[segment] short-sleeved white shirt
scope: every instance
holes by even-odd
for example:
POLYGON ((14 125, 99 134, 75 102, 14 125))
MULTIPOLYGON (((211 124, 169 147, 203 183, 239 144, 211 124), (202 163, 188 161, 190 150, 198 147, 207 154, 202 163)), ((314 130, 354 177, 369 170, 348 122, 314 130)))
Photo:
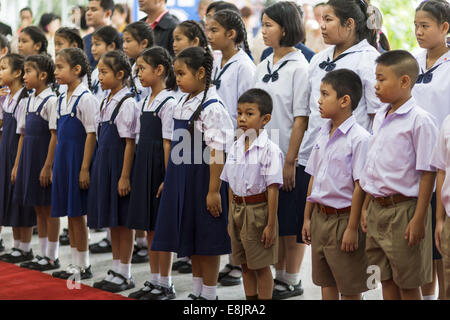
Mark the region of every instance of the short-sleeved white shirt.
MULTIPOLYGON (((0 103, 0 120, 3 120, 3 114, 4 112, 11 113, 13 112, 15 107, 17 103, 17 101, 20 95, 23 90, 26 90, 26 88, 22 88, 22 89, 17 91, 11 99, 11 94, 10 92, 7 96, 3 97, 3 103, 0 103)), ((23 113, 26 113, 26 104, 28 100, 27 98, 22 98, 17 107, 13 116, 16 120, 18 124, 20 120, 23 115, 23 113)), ((18 126, 17 125, 16 132, 17 134, 21 134, 21 129, 20 131, 18 126)))
POLYGON ((101 103, 105 97, 109 94, 109 90, 103 91, 99 79, 99 72, 97 66, 92 73, 91 75, 91 79, 92 93, 99 103, 101 103))
POLYGON ((44 120, 49 122, 49 130, 57 130, 56 120, 57 122, 57 99, 56 94, 49 87, 44 90, 37 96, 36 96, 34 91, 26 101, 25 112, 22 113, 18 126, 19 130, 18 130, 21 134, 25 134, 26 115, 27 111, 28 101, 29 99, 29 112, 36 112, 43 101, 46 97, 51 96, 44 105, 41 110, 40 115, 44 120))

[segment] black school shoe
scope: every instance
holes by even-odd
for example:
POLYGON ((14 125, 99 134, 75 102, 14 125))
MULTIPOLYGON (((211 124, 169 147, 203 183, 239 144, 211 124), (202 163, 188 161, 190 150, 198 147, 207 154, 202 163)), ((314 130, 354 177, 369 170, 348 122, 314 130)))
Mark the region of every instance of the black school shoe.
POLYGON ((33 230, 32 235, 38 235, 38 231, 37 227, 33 227, 33 230))
MULTIPOLYGON (((207 300, 207 299, 203 297, 201 295, 197 297, 198 298, 194 300, 207 300)), ((215 300, 219 300, 217 295, 215 300)))
POLYGON ((0 238, 0 252, 3 252, 5 249, 4 242, 3 244, 3 239, 0 238))
POLYGON ((111 243, 107 238, 103 238, 102 240, 96 243, 89 245, 89 249, 90 253, 95 254, 103 253, 107 253, 112 252, 112 248, 111 243))
MULTIPOLYGON (((96 282, 94 282, 93 287, 98 289, 102 289, 104 285, 105 285, 110 282, 104 279, 103 280, 96 282)), ((112 275, 114 277, 118 274, 112 270, 108 270, 107 272, 107 276, 110 275, 112 275)))
POLYGON ((146 247, 140 247, 136 245, 135 244, 132 258, 131 263, 144 263, 149 261, 148 250, 148 248, 146 247))
POLYGON ((220 280, 219 280, 221 285, 224 286, 231 286, 240 285, 242 281, 242 268, 238 266, 226 265, 228 266, 232 267, 231 268, 230 272, 224 276, 220 278, 220 276, 219 275, 220 280), (238 270, 241 272, 241 276, 237 277, 230 274, 232 270, 238 270))
POLYGON ((63 232, 62 233, 59 237, 59 241, 61 246, 63 246, 70 245, 69 232, 67 228, 63 228, 63 232))
POLYGON ((121 284, 117 284, 112 282, 108 282, 104 285, 102 286, 102 290, 110 292, 115 293, 128 290, 133 288, 135 287, 135 283, 133 278, 127 279, 122 275, 118 273, 114 275, 122 280, 121 284))
POLYGON ((302 295, 304 290, 303 289, 301 285, 301 279, 297 285, 290 285, 282 281, 275 279, 274 280, 274 286, 272 299, 275 300, 281 300, 296 296, 298 296, 302 295), (285 288, 285 290, 281 290, 275 289, 275 285, 279 285, 285 288))
POLYGON ((22 268, 29 268, 32 264, 36 263, 42 259, 44 258, 40 257, 42 256, 36 255, 33 260, 21 263, 19 266, 22 268))
POLYGON ((72 277, 73 279, 78 280, 82 280, 89 279, 93 277, 93 274, 90 266, 87 268, 82 268, 78 266, 73 265, 69 265, 66 269, 67 270, 54 272, 52 274, 53 277, 67 280, 68 279, 72 277))
POLYGON ((176 298, 176 294, 173 283, 169 288, 167 288, 162 286, 158 286, 156 289, 160 291, 160 293, 152 293, 150 292, 141 297, 139 300, 171 300, 176 298))
POLYGON ((38 262, 31 264, 28 268, 32 270, 41 271, 48 271, 58 269, 60 268, 60 264, 59 259, 53 260, 48 257, 44 257, 41 259, 46 260, 47 263, 45 264, 41 264, 38 262))
POLYGON ((25 252, 22 250, 17 248, 13 248, 11 253, 7 254, 1 256, 1 261, 9 263, 19 263, 28 261, 33 260, 34 256, 31 248, 29 252, 25 252), (20 252, 20 256, 14 256, 13 257, 12 252, 16 251, 20 252))
POLYGON ((154 289, 158 287, 157 286, 148 281, 147 280, 144 284, 144 288, 143 288, 138 291, 132 293, 128 295, 129 298, 138 299, 139 299, 143 296, 149 293, 154 289))
POLYGON ((182 274, 187 274, 192 273, 192 265, 190 260, 188 261, 184 261, 184 264, 183 264, 179 267, 177 271, 182 274))

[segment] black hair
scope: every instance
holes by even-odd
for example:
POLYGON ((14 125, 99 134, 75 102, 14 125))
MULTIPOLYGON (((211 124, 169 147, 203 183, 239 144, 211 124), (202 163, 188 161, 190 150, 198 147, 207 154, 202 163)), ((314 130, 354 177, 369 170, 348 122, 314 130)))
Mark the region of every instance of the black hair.
POLYGON ((132 92, 136 93, 137 89, 135 84, 133 80, 132 67, 128 58, 123 51, 119 50, 110 51, 105 53, 101 56, 100 60, 106 65, 116 74, 121 71, 125 72, 124 73, 124 84, 131 87, 132 92))
POLYGON ((236 33, 235 44, 239 44, 243 43, 245 51, 249 55, 251 55, 250 49, 247 40, 247 33, 244 22, 239 14, 229 9, 225 9, 217 12, 214 14, 213 19, 223 27, 226 31, 231 30, 235 30, 236 33))
POLYGON ((131 21, 131 13, 130 9, 127 4, 115 4, 114 8, 113 13, 117 10, 118 12, 122 14, 127 13, 126 20, 125 19, 126 24, 129 24, 131 21))
POLYGON ((237 7, 237 6, 232 3, 224 1, 214 1, 216 2, 212 2, 207 8, 206 13, 207 15, 211 10, 215 10, 215 13, 222 10, 230 10, 234 11, 239 14, 240 14, 240 10, 237 7))
POLYGON ((412 54, 407 51, 403 50, 394 50, 382 54, 376 59, 376 63, 387 67, 391 67, 394 73, 399 77, 407 75, 411 78, 412 88, 416 82, 418 78, 419 72, 419 66, 416 60, 412 54))
POLYGON ((33 13, 31 9, 32 8, 26 7, 24 8, 23 8, 18 12, 21 13, 25 11, 29 11, 33 17, 33 13))
POLYGON ((265 9, 262 16, 265 14, 271 19, 281 26, 280 27, 284 29, 285 34, 280 40, 280 46, 285 47, 291 47, 296 45, 301 42, 305 40, 305 31, 300 14, 296 7, 290 2, 286 1, 282 1, 273 4, 265 9))
POLYGON ((352 18, 355 22, 355 29, 356 35, 358 42, 363 41, 361 40, 366 39, 371 45, 377 49, 377 36, 375 32, 369 28, 367 23, 369 16, 367 11, 370 4, 367 0, 329 0, 327 4, 328 6, 332 7, 335 14, 340 20, 341 26, 345 26, 348 20, 348 19, 352 18))
POLYGON ((289 1, 292 5, 296 7, 297 11, 298 11, 302 20, 302 24, 303 24, 304 12, 301 6, 299 5, 294 1, 289 1))
POLYGON ((164 76, 166 80, 165 84, 167 89, 173 91, 177 89, 176 79, 173 68, 173 63, 172 58, 169 52, 165 48, 158 46, 154 46, 154 47, 146 49, 139 54, 138 58, 142 57, 145 62, 154 68, 161 64, 164 68, 164 76))
MULTIPOLYGON (((445 0, 430 0, 428 1, 424 1, 417 7, 416 12, 421 11, 425 11, 431 15, 437 22, 440 25, 446 22, 450 24, 450 4, 445 0)), ((450 33, 450 29, 449 27, 448 33, 450 33)))
POLYGON ((110 26, 103 26, 95 31, 92 35, 92 37, 98 38, 100 39, 108 45, 112 44, 113 42, 115 45, 115 50, 121 50, 122 48, 122 39, 119 33, 114 27, 110 26))
MULTIPOLYGON (((12 71, 21 71, 21 75, 20 80, 23 85, 24 81, 24 69, 25 57, 21 55, 13 53, 9 53, 0 59, 0 61, 4 59, 7 59, 9 65, 12 71)), ((19 96, 17 101, 16 106, 19 104, 20 100, 26 97, 28 97, 28 91, 25 89, 23 89, 19 96)))
POLYGON ((44 33, 39 27, 33 25, 25 28, 20 32, 26 33, 30 38, 31 38, 34 43, 41 43, 41 46, 39 50, 39 53, 43 53, 47 52, 48 41, 45 34, 44 33))
POLYGON ((64 27, 61 27, 56 31, 55 35, 59 36, 66 39, 70 44, 72 43, 76 43, 78 48, 85 50, 84 49, 84 43, 79 31, 77 28, 64 27))
POLYGON ((386 52, 386 51, 390 51, 391 49, 389 41, 386 35, 380 30, 378 33, 378 44, 380 48, 386 52))
POLYGON ((70 66, 72 68, 80 64, 81 70, 79 76, 80 79, 86 75, 88 79, 88 86, 91 90, 91 67, 88 59, 84 51, 80 48, 66 48, 59 51, 55 56, 61 56, 70 66))
POLYGON ((211 78, 214 60, 211 52, 209 49, 205 50, 204 48, 198 47, 190 47, 185 49, 179 53, 175 60, 180 60, 186 64, 186 66, 195 74, 202 66, 205 70, 205 88, 203 96, 201 102, 194 113, 192 118, 193 120, 188 130, 192 133, 194 128, 194 123, 198 118, 202 110, 202 106, 205 101, 207 93, 211 84, 211 78))
POLYGON ((356 109, 361 99, 363 91, 363 87, 361 79, 355 72, 348 69, 338 69, 340 70, 335 70, 328 73, 325 76, 322 80, 322 82, 331 86, 335 90, 337 94, 337 98, 341 98, 347 95, 351 98, 351 106, 352 110, 356 109))
POLYGON ((105 10, 103 11, 112 10, 110 11, 114 10, 114 0, 89 0, 89 2, 96 1, 100 2, 100 6, 105 10))
POLYGON ((39 22, 39 26, 44 32, 48 32, 48 30, 47 28, 49 24, 55 20, 61 20, 61 18, 53 13, 44 13, 41 17, 39 22))
POLYGON ((147 40, 148 41, 147 48, 149 48, 153 46, 155 41, 154 38, 154 33, 152 29, 149 24, 148 24, 143 21, 137 21, 126 26, 126 27, 123 31, 123 33, 127 32, 131 34, 131 36, 135 39, 140 43, 145 40, 147 40))
POLYGON ((254 88, 246 91, 240 96, 238 100, 238 104, 245 103, 253 103, 257 105, 261 116, 268 114, 272 114, 273 106, 273 102, 271 97, 269 93, 264 90, 258 88, 254 88))
POLYGON ((208 47, 208 41, 203 27, 201 24, 194 20, 186 20, 177 25, 177 28, 180 28, 185 36, 191 41, 194 41, 196 37, 197 38, 199 39, 199 46, 205 49, 209 48, 208 47))
POLYGON ((25 63, 31 63, 35 69, 39 72, 43 72, 47 73, 46 85, 51 85, 52 90, 58 95, 59 95, 58 89, 58 85, 54 74, 55 70, 55 65, 50 55, 43 53, 44 54, 31 55, 25 58, 25 63))
POLYGON ((11 51, 11 48, 9 40, 4 35, 0 34, 0 49, 7 48, 8 48, 8 53, 12 52, 11 51))

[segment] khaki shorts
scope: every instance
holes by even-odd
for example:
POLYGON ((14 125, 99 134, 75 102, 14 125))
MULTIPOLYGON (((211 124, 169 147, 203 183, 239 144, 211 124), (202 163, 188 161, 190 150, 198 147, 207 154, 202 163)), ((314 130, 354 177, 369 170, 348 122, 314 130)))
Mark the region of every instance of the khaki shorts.
POLYGON ((269 248, 264 248, 264 244, 261 240, 264 229, 268 222, 268 209, 267 202, 256 204, 237 204, 233 200, 229 212, 229 218, 230 234, 232 250, 232 258, 233 264, 238 265, 246 264, 249 269, 256 270, 269 266, 278 262, 278 223, 276 218, 276 238, 273 245, 269 248))
POLYGON ((443 230, 441 237, 441 247, 443 263, 444 271, 445 290, 446 294, 446 299, 450 301, 450 217, 446 216, 445 219, 443 230))
POLYGON ((367 266, 367 260, 365 252, 365 236, 360 227, 358 227, 358 248, 355 252, 348 253, 341 250, 342 239, 349 221, 350 213, 340 214, 328 214, 322 213, 315 204, 311 219, 311 242, 312 264, 312 275, 313 283, 322 287, 336 287, 341 294, 346 295, 355 295, 367 291, 367 280, 368 276, 366 272, 367 266))
POLYGON ((370 265, 377 265, 380 269, 381 277, 380 281, 384 281, 392 279, 399 288, 406 289, 410 289, 417 288, 432 281, 432 245, 431 206, 428 207, 428 213, 425 226, 425 238, 418 244, 412 247, 408 246, 408 240, 404 237, 409 221, 413 218, 417 203, 416 198, 387 207, 383 207, 375 201, 370 201, 367 210, 367 222, 366 251, 370 265))

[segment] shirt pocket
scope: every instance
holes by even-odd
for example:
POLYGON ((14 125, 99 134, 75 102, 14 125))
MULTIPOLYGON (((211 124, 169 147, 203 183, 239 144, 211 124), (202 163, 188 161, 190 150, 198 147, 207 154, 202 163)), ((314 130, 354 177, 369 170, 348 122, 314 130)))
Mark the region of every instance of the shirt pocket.
POLYGON ((340 146, 335 148, 335 149, 331 151, 330 161, 328 165, 328 171, 329 175, 333 178, 338 179, 343 182, 343 179, 348 180, 346 179, 351 179, 352 175, 352 154, 351 149, 347 146, 340 146))

